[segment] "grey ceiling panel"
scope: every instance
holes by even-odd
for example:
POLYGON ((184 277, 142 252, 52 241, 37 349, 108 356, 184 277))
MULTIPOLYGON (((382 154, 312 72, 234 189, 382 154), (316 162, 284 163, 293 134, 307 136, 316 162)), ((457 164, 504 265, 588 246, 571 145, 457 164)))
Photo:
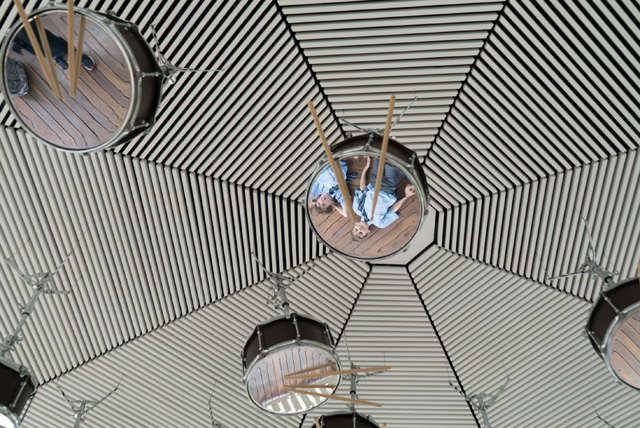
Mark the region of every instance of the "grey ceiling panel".
POLYGON ((583 427, 598 428, 603 427, 589 401, 589 397, 602 416, 616 427, 631 427, 640 425, 640 415, 637 411, 637 392, 617 384, 582 333, 590 304, 580 299, 434 246, 411 265, 410 269, 448 354, 467 394, 494 393, 506 380, 505 367, 511 380, 506 389, 487 413, 493 427, 583 427))
MULTIPOLYGON (((65 289, 81 276, 71 295, 43 299, 32 329, 43 328, 48 333, 27 342, 20 352, 22 357, 32 362, 39 379, 46 380, 108 350, 260 280, 265 277, 251 256, 252 250, 271 271, 281 271, 321 255, 325 251, 305 224, 303 208, 298 203, 245 187, 110 152, 88 156, 75 156, 48 149, 26 137, 22 130, 0 129, 0 215, 2 254, 7 257, 29 242, 15 258, 27 274, 51 270, 80 242, 68 265, 60 273, 58 284, 65 289), (51 322, 63 313, 59 323, 51 322)), ((3 302, 15 309, 0 314, 3 330, 8 332, 18 316, 17 304, 27 302, 28 290, 4 264, 1 271, 3 302)))
MULTIPOLYGON (((415 94, 419 99, 393 130, 393 135, 400 141, 421 155, 425 155, 484 42, 503 6, 500 1, 385 1, 363 2, 312 2, 280 1, 284 12, 332 105, 339 117, 363 128, 384 128, 390 95, 397 95, 396 116, 408 105, 415 94)), ((345 123, 344 130, 357 133, 357 129, 345 123)))
MULTIPOLYGON (((437 427, 457 427, 472 428, 477 426, 469 407, 448 384, 447 359, 430 324, 414 285, 405 267, 374 266, 346 326, 345 332, 347 343, 343 338, 340 343, 339 352, 343 366, 348 366, 347 344, 352 359, 357 366, 366 367, 389 365, 393 368, 382 374, 361 379, 358 385, 358 393, 362 400, 381 403, 383 407, 357 406, 359 413, 372 415, 379 424, 408 428, 437 427)), ((346 404, 335 400, 309 413, 303 427, 313 426, 313 418, 328 413, 347 410, 346 404)), ((337 394, 349 397, 349 382, 343 382, 337 394)))
MULTIPOLYGON (((212 403, 216 420, 231 428, 260 426, 297 427, 301 421, 299 416, 290 418, 265 415, 250 403, 243 390, 240 353, 246 339, 257 325, 279 313, 266 305, 267 285, 261 282, 251 288, 210 305, 121 347, 59 378, 59 385, 74 399, 96 399, 110 391, 124 374, 120 389, 89 414, 83 426, 100 427, 126 426, 159 427, 173 422, 188 426, 210 426, 208 400, 213 391, 212 403)), ((312 269, 289 289, 289 299, 294 310, 327 322, 336 338, 339 334, 368 273, 368 266, 331 256, 325 256, 315 261, 312 269), (318 287, 326 278, 334 278, 336 271, 349 271, 348 275, 342 277, 334 293, 318 287)), ((34 402, 24 428, 45 426, 53 428, 66 428, 72 425, 71 411, 51 381, 43 387, 34 402)), ((294 276, 303 272, 302 266, 288 272, 294 276)))
POLYGON ((619 155, 546 177, 500 192, 490 194, 440 213, 439 222, 438 244, 453 251, 553 286, 591 301, 599 294, 602 282, 586 275, 549 281, 545 278, 576 272, 587 256, 589 248, 588 227, 591 231, 596 259, 603 267, 620 272, 619 278, 627 278, 637 272, 637 263, 640 258, 640 225, 637 221, 640 211, 640 196, 636 190, 640 173, 640 158, 636 149, 619 155))
POLYGON ((510 2, 505 9, 438 136, 427 163, 435 190, 434 197, 444 205, 453 205, 618 153, 637 147, 639 139, 640 108, 640 29, 637 4, 598 2, 510 2))

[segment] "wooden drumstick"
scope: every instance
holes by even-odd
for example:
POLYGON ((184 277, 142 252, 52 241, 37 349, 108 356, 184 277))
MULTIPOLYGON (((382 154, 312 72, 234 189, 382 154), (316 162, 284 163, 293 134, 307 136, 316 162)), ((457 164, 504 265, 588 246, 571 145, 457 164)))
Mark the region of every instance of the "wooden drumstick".
POLYGON ((321 427, 320 423, 318 419, 314 417, 314 422, 316 426, 316 428, 321 428, 321 427))
POLYGON ((75 47, 74 45, 75 41, 74 2, 74 0, 68 0, 67 4, 68 6, 67 14, 68 22, 68 53, 69 75, 69 81, 72 83, 76 72, 75 67, 74 52, 75 54, 75 47))
POLYGON ((360 368, 356 369, 342 370, 330 372, 324 372, 313 374, 289 375, 284 375, 284 378, 288 380, 297 379, 309 379, 321 377, 326 377, 336 375, 340 375, 360 373, 382 371, 390 370, 393 367, 389 366, 377 366, 379 367, 360 368))
POLYGON ((70 84, 70 95, 75 98, 77 85, 79 74, 81 67, 82 53, 82 49, 84 41, 84 36, 86 24, 86 19, 84 15, 81 15, 80 19, 80 23, 78 44, 77 51, 75 54, 75 63, 74 74, 70 84))
POLYGON ((35 19, 35 20, 39 35, 43 45, 44 51, 48 64, 49 69, 53 78, 54 85, 52 88, 55 95, 57 99, 61 99, 61 94, 58 80, 53 59, 45 29, 39 15, 35 19))
POLYGON ((44 57, 30 23, 29 22, 27 16, 23 7, 20 0, 13 0, 18 12, 30 42, 33 48, 39 63, 44 72, 50 86, 54 92, 55 98, 59 98, 54 88, 53 82, 53 78, 51 74, 51 71, 46 65, 44 57))
POLYGON ((384 172, 385 160, 389 137, 395 102, 396 97, 393 94, 390 99, 384 135, 382 144, 380 157, 379 164, 377 172, 373 203, 372 210, 370 216, 372 220, 374 218, 375 210, 379 192, 381 187, 382 177, 384 172))
POLYGON ((342 173, 342 170, 339 165, 335 161, 333 157, 328 143, 322 129, 319 118, 317 114, 312 101, 309 101, 308 104, 322 142, 326 154, 337 180, 339 188, 347 206, 348 211, 353 222, 357 222, 355 212, 353 211, 352 202, 350 196, 349 191, 342 173))
POLYGON ((379 428, 386 428, 386 423, 385 423, 379 428))

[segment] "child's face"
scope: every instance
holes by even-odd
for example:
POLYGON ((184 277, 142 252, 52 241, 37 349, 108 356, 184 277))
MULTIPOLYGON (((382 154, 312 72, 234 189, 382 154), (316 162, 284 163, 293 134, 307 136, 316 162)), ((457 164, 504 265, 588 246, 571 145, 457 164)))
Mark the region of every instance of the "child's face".
POLYGON ((352 234, 356 237, 362 239, 368 235, 370 231, 368 226, 367 223, 360 221, 355 224, 352 230, 352 234))

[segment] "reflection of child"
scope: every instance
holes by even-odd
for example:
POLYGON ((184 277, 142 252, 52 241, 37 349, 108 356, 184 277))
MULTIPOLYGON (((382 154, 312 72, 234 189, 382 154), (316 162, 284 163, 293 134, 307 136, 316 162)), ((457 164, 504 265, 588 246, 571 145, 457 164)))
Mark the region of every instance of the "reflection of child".
MULTIPOLYGON (((310 192, 309 207, 315 209, 318 213, 327 214, 331 212, 333 206, 341 214, 346 217, 347 211, 343 196, 340 192, 336 177, 330 165, 318 174, 312 185, 310 192)), ((343 177, 347 177, 347 165, 345 161, 340 161, 340 166, 342 171, 343 177)))
POLYGON ((361 221, 356 223, 353 228, 351 234, 354 240, 359 241, 363 239, 370 233, 369 226, 372 224, 380 228, 386 227, 398 219, 398 211, 406 199, 416 194, 415 188, 412 184, 408 184, 405 188, 405 197, 398 200, 395 194, 405 176, 399 169, 385 162, 383 174, 375 212, 371 215, 373 204, 379 159, 374 158, 372 182, 366 185, 366 174, 370 164, 370 158, 367 158, 367 164, 362 173, 360 184, 360 190, 356 190, 354 197, 353 208, 356 214, 361 217, 361 221))

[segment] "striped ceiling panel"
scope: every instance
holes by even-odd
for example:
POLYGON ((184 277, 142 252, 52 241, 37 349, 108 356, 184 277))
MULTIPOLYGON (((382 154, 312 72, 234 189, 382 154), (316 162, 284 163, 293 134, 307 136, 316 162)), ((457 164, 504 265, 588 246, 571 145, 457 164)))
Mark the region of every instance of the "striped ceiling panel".
MULTIPOLYGON (((242 385, 240 353, 246 340, 256 326, 279 313, 266 305, 267 285, 261 283, 199 310, 189 316, 156 330, 101 357, 59 378, 59 384, 72 399, 97 399, 116 386, 120 378, 124 376, 119 390, 89 414, 83 426, 98 428, 110 428, 115 426, 160 427, 171 425, 202 427, 211 426, 208 402, 213 390, 212 406, 216 420, 229 428, 262 427, 298 427, 301 417, 284 417, 270 416, 254 407, 245 395, 242 385)), ((314 267, 290 288, 289 298, 294 309, 328 323, 335 338, 340 334, 368 272, 368 266, 331 256, 325 256, 315 261, 314 267), (321 289, 316 285, 326 279, 337 280, 335 271, 350 272, 335 282, 336 286, 321 289)), ((37 427, 66 428, 72 426, 71 411, 51 381, 43 386, 35 400, 23 428, 37 427)), ((301 274, 302 269, 295 269, 291 275, 301 274)))
MULTIPOLYGON (((161 52, 176 66, 198 69, 226 69, 217 73, 181 73, 176 78, 176 83, 165 88, 156 124, 147 135, 115 149, 119 153, 289 197, 299 197, 303 192, 310 173, 323 151, 306 104, 311 99, 315 104, 330 142, 341 139, 340 130, 314 80, 309 68, 274 2, 242 1, 233 2, 220 0, 203 3, 174 0, 163 2, 144 2, 144 7, 133 7, 134 2, 102 2, 96 9, 103 11, 112 10, 120 17, 138 25, 144 37, 154 46, 151 25, 156 26, 161 52), (282 171, 297 171, 297 174, 283 174, 282 171)), ((11 126, 16 122, 4 107, 4 124, 11 126)), ((16 20, 13 10, 7 18, 16 20)), ((92 6, 90 2, 77 3, 92 6)))
MULTIPOLYGON (((390 95, 397 95, 396 114, 409 104, 415 95, 420 98, 391 132, 397 139, 421 155, 425 155, 470 69, 503 6, 501 1, 385 1, 363 2, 358 1, 332 2, 283 0, 279 2, 328 98, 339 117, 363 128, 384 128, 390 95)), ((359 133, 356 128, 343 122, 345 131, 359 133)))
MULTIPOLYGON (((348 365, 347 347, 355 365, 363 367, 389 365, 393 368, 385 373, 361 379, 358 385, 358 393, 362 400, 381 403, 383 407, 357 406, 359 413, 372 415, 379 424, 386 423, 389 427, 417 428, 432 427, 471 428, 477 426, 471 411, 465 401, 449 386, 448 363, 437 337, 425 314, 424 307, 408 274, 406 267, 374 266, 359 297, 345 330, 346 339, 341 340, 339 350, 343 365, 348 365)), ((309 413, 302 427, 312 428, 313 418, 329 412, 347 410, 345 403, 335 401, 309 413)), ((349 382, 343 382, 337 394, 349 397, 349 382)))
POLYGON ((494 393, 506 380, 505 368, 511 380, 506 389, 488 410, 489 422, 496 427, 578 427, 599 428, 603 426, 589 400, 608 421, 619 428, 640 426, 640 414, 637 410, 637 392, 616 383, 582 333, 590 305, 582 300, 509 273, 436 247, 432 248, 409 267, 449 356, 467 394, 494 393))
MULTIPOLYGON (((28 243, 15 258, 27 274, 53 269, 80 242, 69 263, 61 272, 58 284, 68 286, 82 276, 71 295, 44 298, 31 328, 48 332, 27 342, 19 353, 31 362, 39 379, 46 380, 133 338, 265 278, 250 254, 253 250, 271 271, 279 271, 300 264, 325 252, 305 223, 303 208, 296 202, 219 180, 108 152, 89 156, 75 156, 48 149, 26 137, 22 130, 0 129, 0 238, 2 254, 7 257, 28 243), (50 322, 61 314, 59 328, 50 322)), ((17 304, 27 301, 28 290, 6 265, 0 271, 2 301, 16 310, 0 312, 2 331, 8 331, 18 318, 17 304)))
POLYGON ((636 264, 640 258, 640 195, 637 191, 640 177, 640 157, 636 149, 516 187, 502 192, 491 194, 440 213, 438 244, 455 252, 553 286, 591 301, 598 295, 602 282, 586 275, 549 281, 544 278, 576 272, 587 256, 589 249, 589 235, 583 217, 587 222, 592 236, 596 259, 603 267, 620 272, 620 278, 626 278, 638 272, 636 264))
POLYGON ((640 7, 634 2, 516 2, 507 5, 441 131, 427 162, 435 198, 443 205, 454 205, 636 147, 640 138, 640 7))

